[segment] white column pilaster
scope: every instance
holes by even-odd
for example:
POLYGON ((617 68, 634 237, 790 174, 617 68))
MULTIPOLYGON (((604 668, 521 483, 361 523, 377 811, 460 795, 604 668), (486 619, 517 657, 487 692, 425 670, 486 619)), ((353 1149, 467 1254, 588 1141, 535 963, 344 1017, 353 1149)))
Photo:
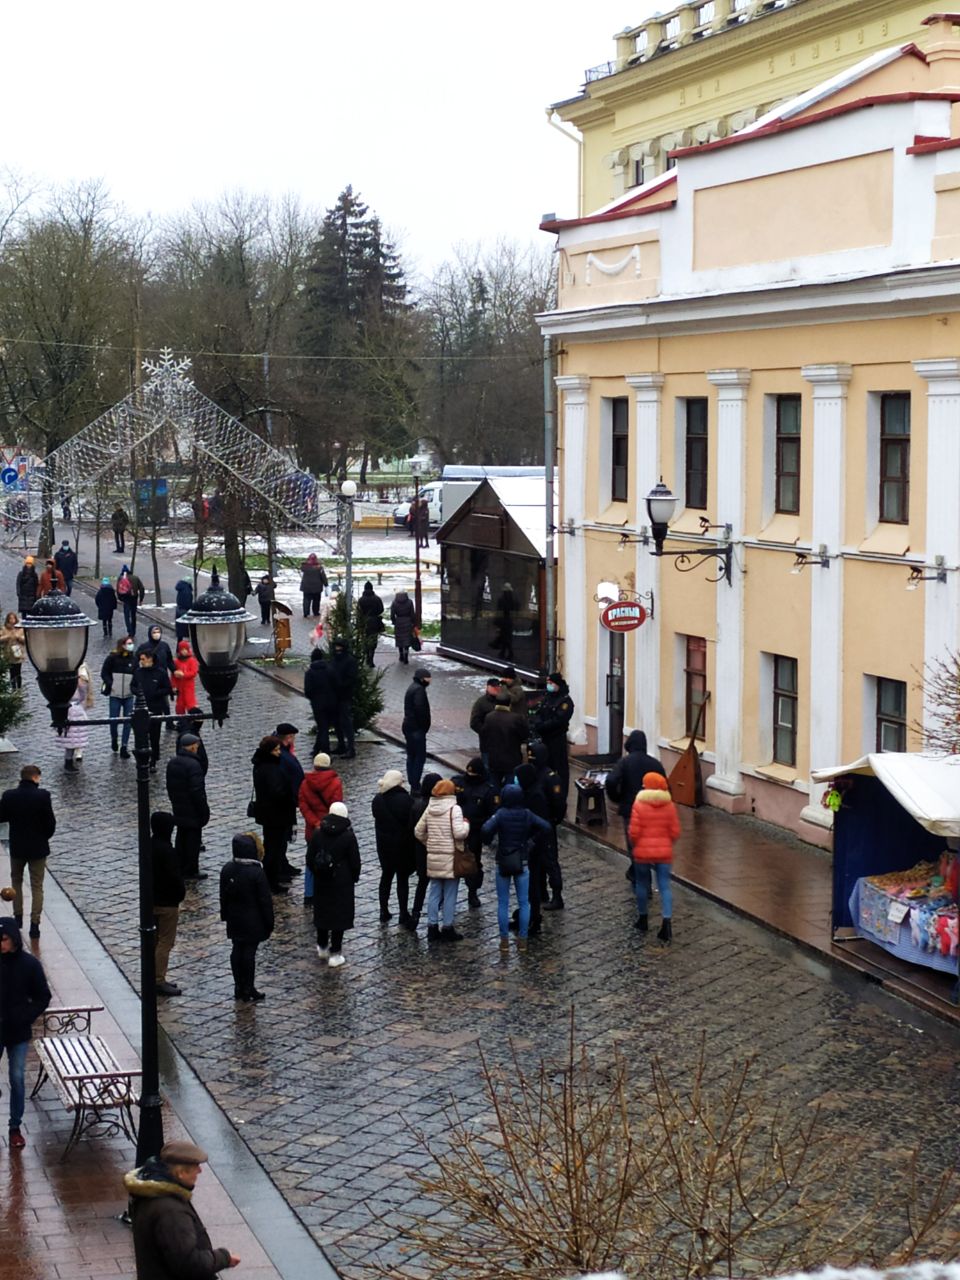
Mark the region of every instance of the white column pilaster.
MULTIPOLYGON (((742 772, 743 641, 744 633, 744 574, 734 563, 731 584, 722 579, 716 586, 716 636, 715 677, 712 701, 715 747, 715 771, 707 780, 706 786, 727 796, 738 797, 745 793, 742 772)), ((745 518, 745 461, 747 397, 751 374, 747 369, 708 370, 707 378, 717 389, 718 401, 716 439, 717 494, 716 523, 730 523, 734 547, 742 541, 745 518)))
POLYGON ((588 598, 586 576, 586 547, 583 527, 586 505, 585 481, 587 466, 589 396, 590 377, 578 375, 563 375, 554 380, 563 397, 560 442, 562 461, 562 481, 560 518, 561 528, 571 528, 572 532, 558 534, 562 564, 561 633, 564 637, 563 670, 574 701, 575 709, 568 733, 569 741, 581 745, 586 742, 586 731, 583 717, 586 710, 586 619, 593 620, 592 591, 588 598))
MULTIPOLYGON (((657 754, 655 745, 660 735, 661 703, 661 665, 660 624, 655 615, 660 586, 660 561, 650 553, 652 548, 638 543, 636 547, 635 576, 637 593, 653 592, 654 620, 648 620, 636 633, 634 678, 635 712, 630 723, 646 733, 651 754, 657 754)), ((627 375, 626 382, 634 390, 637 427, 634 452, 635 491, 638 505, 635 528, 647 523, 645 496, 656 483, 660 473, 660 421, 664 374, 656 372, 627 375)))
MULTIPOLYGON (((840 761, 842 752, 844 567, 839 552, 844 542, 845 450, 847 392, 852 370, 846 363, 803 366, 801 374, 813 387, 812 549, 814 558, 823 545, 829 557, 827 569, 814 562, 804 572, 810 576, 810 667, 803 677, 809 692, 809 714, 810 768, 821 768, 840 761)), ((832 826, 832 815, 819 804, 825 785, 812 783, 808 803, 801 813, 802 819, 820 826, 832 826)))
MULTIPOLYGON (((914 370, 927 381, 927 436, 925 560, 931 566, 937 556, 943 556, 948 571, 946 583, 930 581, 921 584, 925 594, 924 627, 924 666, 942 659, 960 646, 960 535, 960 357, 914 361, 914 370)), ((923 709, 923 723, 929 725, 934 708, 926 702, 923 709)))

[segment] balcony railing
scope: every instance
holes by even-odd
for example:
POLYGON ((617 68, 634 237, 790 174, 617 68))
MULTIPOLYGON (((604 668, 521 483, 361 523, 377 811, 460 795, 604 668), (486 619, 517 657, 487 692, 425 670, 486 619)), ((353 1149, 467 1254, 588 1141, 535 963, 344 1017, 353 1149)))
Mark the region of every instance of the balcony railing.
POLYGON ((704 38, 717 35, 733 27, 738 27, 766 14, 790 7, 805 0, 691 0, 665 13, 655 15, 637 27, 625 30, 616 37, 616 59, 588 68, 583 79, 589 84, 704 38))

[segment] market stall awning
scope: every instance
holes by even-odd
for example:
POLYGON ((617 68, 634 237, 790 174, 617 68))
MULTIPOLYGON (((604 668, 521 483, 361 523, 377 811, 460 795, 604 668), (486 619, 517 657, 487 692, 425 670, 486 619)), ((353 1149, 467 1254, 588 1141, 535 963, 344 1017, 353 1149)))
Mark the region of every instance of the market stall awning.
POLYGON ((815 782, 829 782, 844 774, 860 774, 876 777, 886 789, 913 818, 932 834, 944 837, 960 837, 960 755, 942 756, 928 756, 915 753, 890 753, 869 754, 852 763, 813 771, 812 776, 815 782))

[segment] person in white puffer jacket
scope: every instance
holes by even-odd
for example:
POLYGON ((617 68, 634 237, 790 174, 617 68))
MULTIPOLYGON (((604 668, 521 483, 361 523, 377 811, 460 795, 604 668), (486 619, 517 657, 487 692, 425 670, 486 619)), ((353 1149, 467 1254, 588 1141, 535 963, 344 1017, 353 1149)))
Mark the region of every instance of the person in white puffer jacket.
POLYGON ((460 880, 454 876, 454 854, 456 842, 465 840, 469 833, 469 824, 455 800, 455 785, 451 780, 443 779, 434 785, 428 805, 415 828, 415 836, 427 849, 427 873, 429 880, 427 895, 428 941, 456 942, 463 936, 454 929, 454 919, 460 880))

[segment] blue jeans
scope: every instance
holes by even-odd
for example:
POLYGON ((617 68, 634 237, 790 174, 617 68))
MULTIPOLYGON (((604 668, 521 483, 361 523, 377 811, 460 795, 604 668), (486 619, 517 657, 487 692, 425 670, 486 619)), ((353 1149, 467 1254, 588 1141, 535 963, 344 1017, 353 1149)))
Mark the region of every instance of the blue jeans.
POLYGON ((130 596, 121 597, 125 624, 127 632, 131 637, 135 636, 136 630, 137 602, 135 598, 131 599, 130 596))
POLYGON ((313 898, 315 887, 314 875, 308 866, 305 865, 303 875, 303 885, 304 899, 313 898))
POLYGON ((411 789, 418 789, 421 779, 426 759, 426 734, 420 730, 404 732, 407 755, 407 777, 411 789))
MULTIPOLYGON (((30 1041, 24 1041, 7 1049, 10 1092, 10 1107, 9 1130, 19 1129, 22 1122, 25 1103, 25 1067, 30 1041)), ((0 1044, 0 1057, 5 1050, 0 1044)))
MULTIPOLYGON (((121 716, 130 717, 133 711, 134 699, 132 695, 122 698, 109 695, 109 717, 113 718, 121 716)), ((125 750, 128 746, 131 730, 129 719, 121 727, 121 742, 125 750)), ((116 747, 118 742, 118 726, 111 723, 110 730, 112 747, 116 747)))
POLYGON ((643 874, 645 867, 649 867, 656 875, 658 890, 661 896, 661 913, 664 920, 672 919, 671 863, 634 864, 635 868, 640 874, 635 875, 634 884, 638 913, 645 916, 648 912, 649 886, 649 874, 643 874))
POLYGON ((440 879, 430 878, 427 895, 427 908, 428 924, 436 925, 442 921, 443 928, 453 927, 460 879, 440 879))
POLYGON ((497 914, 500 937, 506 939, 508 935, 510 901, 510 890, 511 882, 515 883, 519 909, 518 934, 520 938, 527 938, 530 918, 529 888, 530 872, 526 867, 523 872, 515 876, 504 876, 497 870, 496 879, 498 906, 497 914))

